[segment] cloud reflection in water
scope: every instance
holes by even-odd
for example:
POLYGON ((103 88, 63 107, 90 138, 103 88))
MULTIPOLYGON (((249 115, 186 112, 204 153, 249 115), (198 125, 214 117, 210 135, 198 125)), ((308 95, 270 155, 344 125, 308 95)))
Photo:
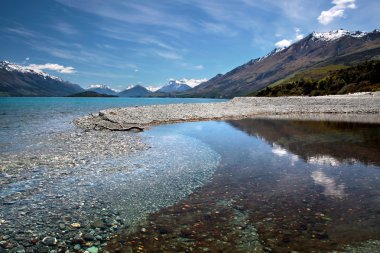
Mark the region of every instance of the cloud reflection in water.
POLYGON ((316 170, 318 171, 313 171, 311 176, 313 179, 315 184, 321 185, 321 186, 325 188, 323 194, 327 196, 337 197, 338 198, 342 198, 346 195, 344 192, 344 188, 345 188, 344 184, 339 184, 338 186, 333 178, 329 177, 323 172, 320 170, 316 170))

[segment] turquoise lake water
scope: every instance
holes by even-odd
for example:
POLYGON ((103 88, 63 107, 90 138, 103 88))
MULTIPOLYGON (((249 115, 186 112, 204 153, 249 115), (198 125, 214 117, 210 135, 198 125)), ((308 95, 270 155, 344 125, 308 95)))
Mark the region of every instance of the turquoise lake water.
POLYGON ((8 98, 0 98, 0 150, 13 144, 20 145, 23 141, 27 141, 29 136, 60 131, 73 127, 71 123, 74 118, 87 115, 91 113, 96 113, 100 110, 111 108, 160 104, 187 103, 202 103, 222 101, 227 101, 225 100, 190 98, 186 99, 180 98, 73 98, 51 97, 12 97, 8 98))

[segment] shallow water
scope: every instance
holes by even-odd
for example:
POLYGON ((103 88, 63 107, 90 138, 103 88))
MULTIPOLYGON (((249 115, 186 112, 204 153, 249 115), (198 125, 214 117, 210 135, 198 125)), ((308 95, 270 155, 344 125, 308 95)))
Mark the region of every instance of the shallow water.
POLYGON ((75 128, 71 122, 75 117, 109 107, 167 103, 214 102, 223 100, 191 99, 107 99, 37 98, 8 98, 0 101, 0 199, 0 252, 33 252, 47 252, 51 250, 62 252, 73 251, 74 247, 85 250, 91 246, 102 248, 113 233, 123 227, 132 227, 147 214, 174 203, 187 196, 210 179, 220 159, 220 155, 198 139, 179 134, 162 134, 154 138, 126 132, 85 132, 75 128), (55 244, 47 246, 42 240, 46 237, 51 237, 57 240, 55 244))
MULTIPOLYGON (((211 181, 181 202, 149 216, 148 222, 141 226, 143 232, 121 234, 111 245, 109 249, 127 252, 131 249, 151 252, 164 251, 261 252, 316 252, 348 249, 347 245, 354 247, 369 240, 380 240, 380 125, 370 124, 252 119, 238 121, 220 122, 198 122, 156 127, 145 134, 154 135, 160 133, 178 133, 199 139, 221 155, 221 161, 211 181)), ((372 252, 365 245, 361 252, 372 252)))
MULTIPOLYGON (((34 249, 38 251, 86 249, 92 245, 102 250, 107 246, 112 251, 130 252, 130 250, 153 252, 161 251, 264 252, 318 252, 347 249, 345 245, 351 244, 355 247, 369 240, 380 240, 380 126, 373 124, 258 119, 200 122, 160 126, 139 134, 119 132, 84 132, 75 129, 71 123, 73 118, 106 108, 130 105, 181 102, 204 102, 216 100, 150 99, 9 98, 0 100, 0 160, 5 172, 0 172, 0 247, 15 251, 34 249), (42 241, 47 235, 58 239, 58 244, 47 247, 42 241), (93 235, 92 240, 83 239, 86 234, 93 235), (131 226, 139 226, 133 235, 131 226), (72 227, 76 223, 81 223, 81 228, 72 227), (116 239, 109 241, 116 234, 116 239)), ((366 243, 359 252, 373 252, 366 243)), ((374 241, 373 247, 380 245, 374 241)))

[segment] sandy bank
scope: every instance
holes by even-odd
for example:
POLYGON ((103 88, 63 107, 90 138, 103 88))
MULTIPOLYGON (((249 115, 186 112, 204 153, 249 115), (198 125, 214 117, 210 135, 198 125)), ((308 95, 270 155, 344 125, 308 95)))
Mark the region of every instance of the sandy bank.
POLYGON ((353 95, 344 95, 313 97, 278 97, 274 98, 262 97, 244 97, 235 98, 227 102, 215 103, 185 104, 155 105, 151 106, 131 107, 102 110, 98 114, 94 114, 74 120, 74 123, 81 128, 89 130, 107 130, 122 131, 138 129, 143 129, 155 125, 179 122, 212 120, 233 119, 238 119, 258 117, 282 117, 316 119, 370 122, 380 123, 380 94, 378 92, 374 94, 370 93, 353 95))

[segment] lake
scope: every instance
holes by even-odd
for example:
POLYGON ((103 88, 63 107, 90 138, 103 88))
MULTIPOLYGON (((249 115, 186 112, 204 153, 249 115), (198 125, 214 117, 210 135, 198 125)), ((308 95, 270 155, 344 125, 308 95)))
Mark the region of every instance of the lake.
POLYGON ((379 248, 380 230, 380 124, 262 119, 198 122, 158 126, 141 133, 111 132, 84 132, 76 129, 71 123, 73 118, 96 112, 104 108, 179 102, 207 102, 216 100, 195 99, 35 98, 0 98, 0 151, 2 164, 7 169, 0 173, 0 225, 2 229, 2 247, 7 249, 68 250, 84 250, 92 247, 122 252, 179 252, 327 252, 338 250, 353 252, 358 247, 363 252, 371 252, 379 248), (129 153, 122 150, 125 145, 132 145, 136 151, 129 153))

